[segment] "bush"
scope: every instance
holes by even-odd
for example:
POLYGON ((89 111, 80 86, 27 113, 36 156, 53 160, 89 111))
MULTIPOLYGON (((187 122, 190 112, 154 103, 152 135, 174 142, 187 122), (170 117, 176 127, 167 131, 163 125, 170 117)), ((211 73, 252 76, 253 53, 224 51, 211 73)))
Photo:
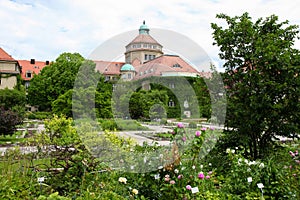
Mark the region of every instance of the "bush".
POLYGON ((4 109, 4 107, 1 107, 0 110, 0 134, 7 135, 12 135, 16 130, 16 126, 22 124, 23 122, 22 118, 20 118, 19 114, 10 110, 11 109, 4 109))
POLYGON ((112 120, 114 119, 109 120, 107 119, 105 120, 99 120, 100 124, 101 124, 102 130, 114 131, 118 131, 135 130, 148 130, 148 128, 143 126, 135 120, 124 120, 120 119, 112 120))
POLYGON ((25 114, 25 118, 30 119, 39 119, 37 120, 50 119, 52 116, 53 115, 49 112, 28 112, 25 114))

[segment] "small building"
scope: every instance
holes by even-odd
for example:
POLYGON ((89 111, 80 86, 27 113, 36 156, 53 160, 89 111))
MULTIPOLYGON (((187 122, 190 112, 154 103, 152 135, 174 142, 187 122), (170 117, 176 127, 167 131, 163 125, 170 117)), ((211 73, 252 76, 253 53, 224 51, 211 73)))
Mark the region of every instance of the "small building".
POLYGON ((32 60, 18 60, 19 64, 21 67, 22 68, 21 77, 24 80, 25 84, 25 88, 28 88, 30 84, 30 80, 32 79, 35 74, 39 74, 42 69, 46 66, 50 64, 50 62, 48 61, 37 61, 34 59, 30 59, 32 60))
POLYGON ((6 89, 4 88, 13 89, 17 84, 17 74, 18 76, 21 72, 21 69, 19 64, 17 60, 16 60, 10 55, 1 48, 0 49, 0 89, 6 89))

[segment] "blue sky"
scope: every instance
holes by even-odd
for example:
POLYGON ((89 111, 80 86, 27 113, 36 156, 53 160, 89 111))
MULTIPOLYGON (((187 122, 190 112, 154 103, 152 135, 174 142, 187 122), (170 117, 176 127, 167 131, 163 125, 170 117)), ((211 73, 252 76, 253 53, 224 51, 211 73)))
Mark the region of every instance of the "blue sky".
MULTIPOLYGON (((0 46, 4 49, 16 59, 55 60, 62 52, 77 52, 86 57, 96 48, 102 43, 114 36, 127 31, 137 30, 144 19, 150 28, 155 28, 171 30, 182 34, 188 37, 194 41, 204 49, 212 60, 217 64, 221 63, 218 57, 218 48, 212 45, 213 41, 211 33, 210 23, 219 21, 215 19, 216 14, 223 13, 233 16, 240 15, 247 11, 254 20, 260 17, 266 17, 272 14, 278 15, 280 21, 289 20, 291 24, 300 24, 300 0, 282 0, 278 1, 266 0, 241 1, 237 0, 210 0, 166 0, 160 1, 138 0, 125 0, 127 1, 105 0, 47 0, 43 1, 29 0, 0 0, 0 22, 1 26, 0 37, 0 46)), ((300 48, 300 43, 296 42, 296 48, 300 48)))

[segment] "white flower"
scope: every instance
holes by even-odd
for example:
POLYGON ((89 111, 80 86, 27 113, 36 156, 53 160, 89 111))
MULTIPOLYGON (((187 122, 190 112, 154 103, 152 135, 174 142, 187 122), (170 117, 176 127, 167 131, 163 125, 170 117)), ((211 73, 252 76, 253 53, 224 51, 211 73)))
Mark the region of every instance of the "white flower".
POLYGON ((203 165, 200 165, 201 170, 203 167, 203 165))
POLYGON ((230 153, 231 150, 228 148, 226 149, 226 153, 230 153))
POLYGON ((135 195, 139 194, 138 193, 138 190, 136 189, 132 189, 132 193, 135 195))
POLYGON ((193 164, 192 169, 195 169, 195 166, 193 164))
POLYGON ((260 163, 259 168, 264 168, 264 163, 260 163))
POLYGON ((235 152, 234 148, 233 150, 232 148, 231 153, 234 154, 235 152))
POLYGON ((250 160, 249 165, 253 165, 257 164, 256 161, 251 161, 250 160))
POLYGON ((249 162, 246 158, 244 161, 248 166, 249 162))
POLYGON ((163 166, 159 166, 158 169, 163 169, 163 166))
POLYGON ((248 167, 247 172, 250 172, 251 170, 251 168, 249 168, 248 167))
POLYGON ((248 177, 247 180, 250 184, 252 181, 252 177, 248 177))
POLYGON ((160 174, 155 174, 154 176, 155 180, 160 179, 160 174))
POLYGON ((127 184, 125 183, 127 183, 127 179, 123 177, 120 177, 118 181, 121 183, 127 184))
POLYGON ((176 169, 175 168, 174 173, 178 174, 180 172, 178 171, 180 170, 176 169))
POLYGON ((212 166, 212 164, 210 163, 207 165, 212 166))
POLYGON ((264 185, 262 183, 258 183, 257 185, 259 189, 265 188, 264 187, 264 185))

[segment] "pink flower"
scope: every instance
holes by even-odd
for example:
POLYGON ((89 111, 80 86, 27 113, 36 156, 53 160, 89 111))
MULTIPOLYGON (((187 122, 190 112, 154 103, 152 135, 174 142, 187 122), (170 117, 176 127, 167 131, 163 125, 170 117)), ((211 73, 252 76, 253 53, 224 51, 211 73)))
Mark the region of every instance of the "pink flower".
POLYGON ((187 190, 191 190, 193 188, 189 185, 187 185, 186 188, 187 190))
POLYGON ((215 130, 215 128, 214 127, 210 127, 210 130, 215 130))
POLYGON ((182 137, 183 142, 187 141, 186 140, 186 137, 182 137))
POLYGON ((178 177, 178 179, 182 179, 183 176, 182 175, 178 175, 177 179, 178 177))
POLYGON ((196 131, 195 136, 197 137, 201 136, 201 131, 196 131))
POLYGON ((170 184, 174 185, 176 183, 174 182, 176 181, 172 180, 171 179, 170 184))
POLYGON ((204 179, 205 176, 204 176, 203 172, 201 172, 198 174, 198 178, 203 179, 204 179))
POLYGON ((204 127, 201 128, 202 131, 206 131, 206 128, 204 127))
POLYGON ((295 153, 295 155, 298 155, 298 150, 296 150, 295 153))
POLYGON ((178 128, 184 128, 184 127, 183 123, 179 122, 177 125, 178 128))
POLYGON ((295 157, 295 154, 291 151, 289 151, 289 154, 293 157, 295 157))
POLYGON ((210 176, 208 175, 204 178, 209 179, 210 179, 210 176))
POLYGON ((210 175, 214 172, 211 171, 209 171, 208 174, 210 175))
POLYGON ((167 183, 170 179, 170 177, 167 173, 165 176, 165 180, 167 183))
POLYGON ((296 163, 300 164, 300 160, 295 160, 296 163))

